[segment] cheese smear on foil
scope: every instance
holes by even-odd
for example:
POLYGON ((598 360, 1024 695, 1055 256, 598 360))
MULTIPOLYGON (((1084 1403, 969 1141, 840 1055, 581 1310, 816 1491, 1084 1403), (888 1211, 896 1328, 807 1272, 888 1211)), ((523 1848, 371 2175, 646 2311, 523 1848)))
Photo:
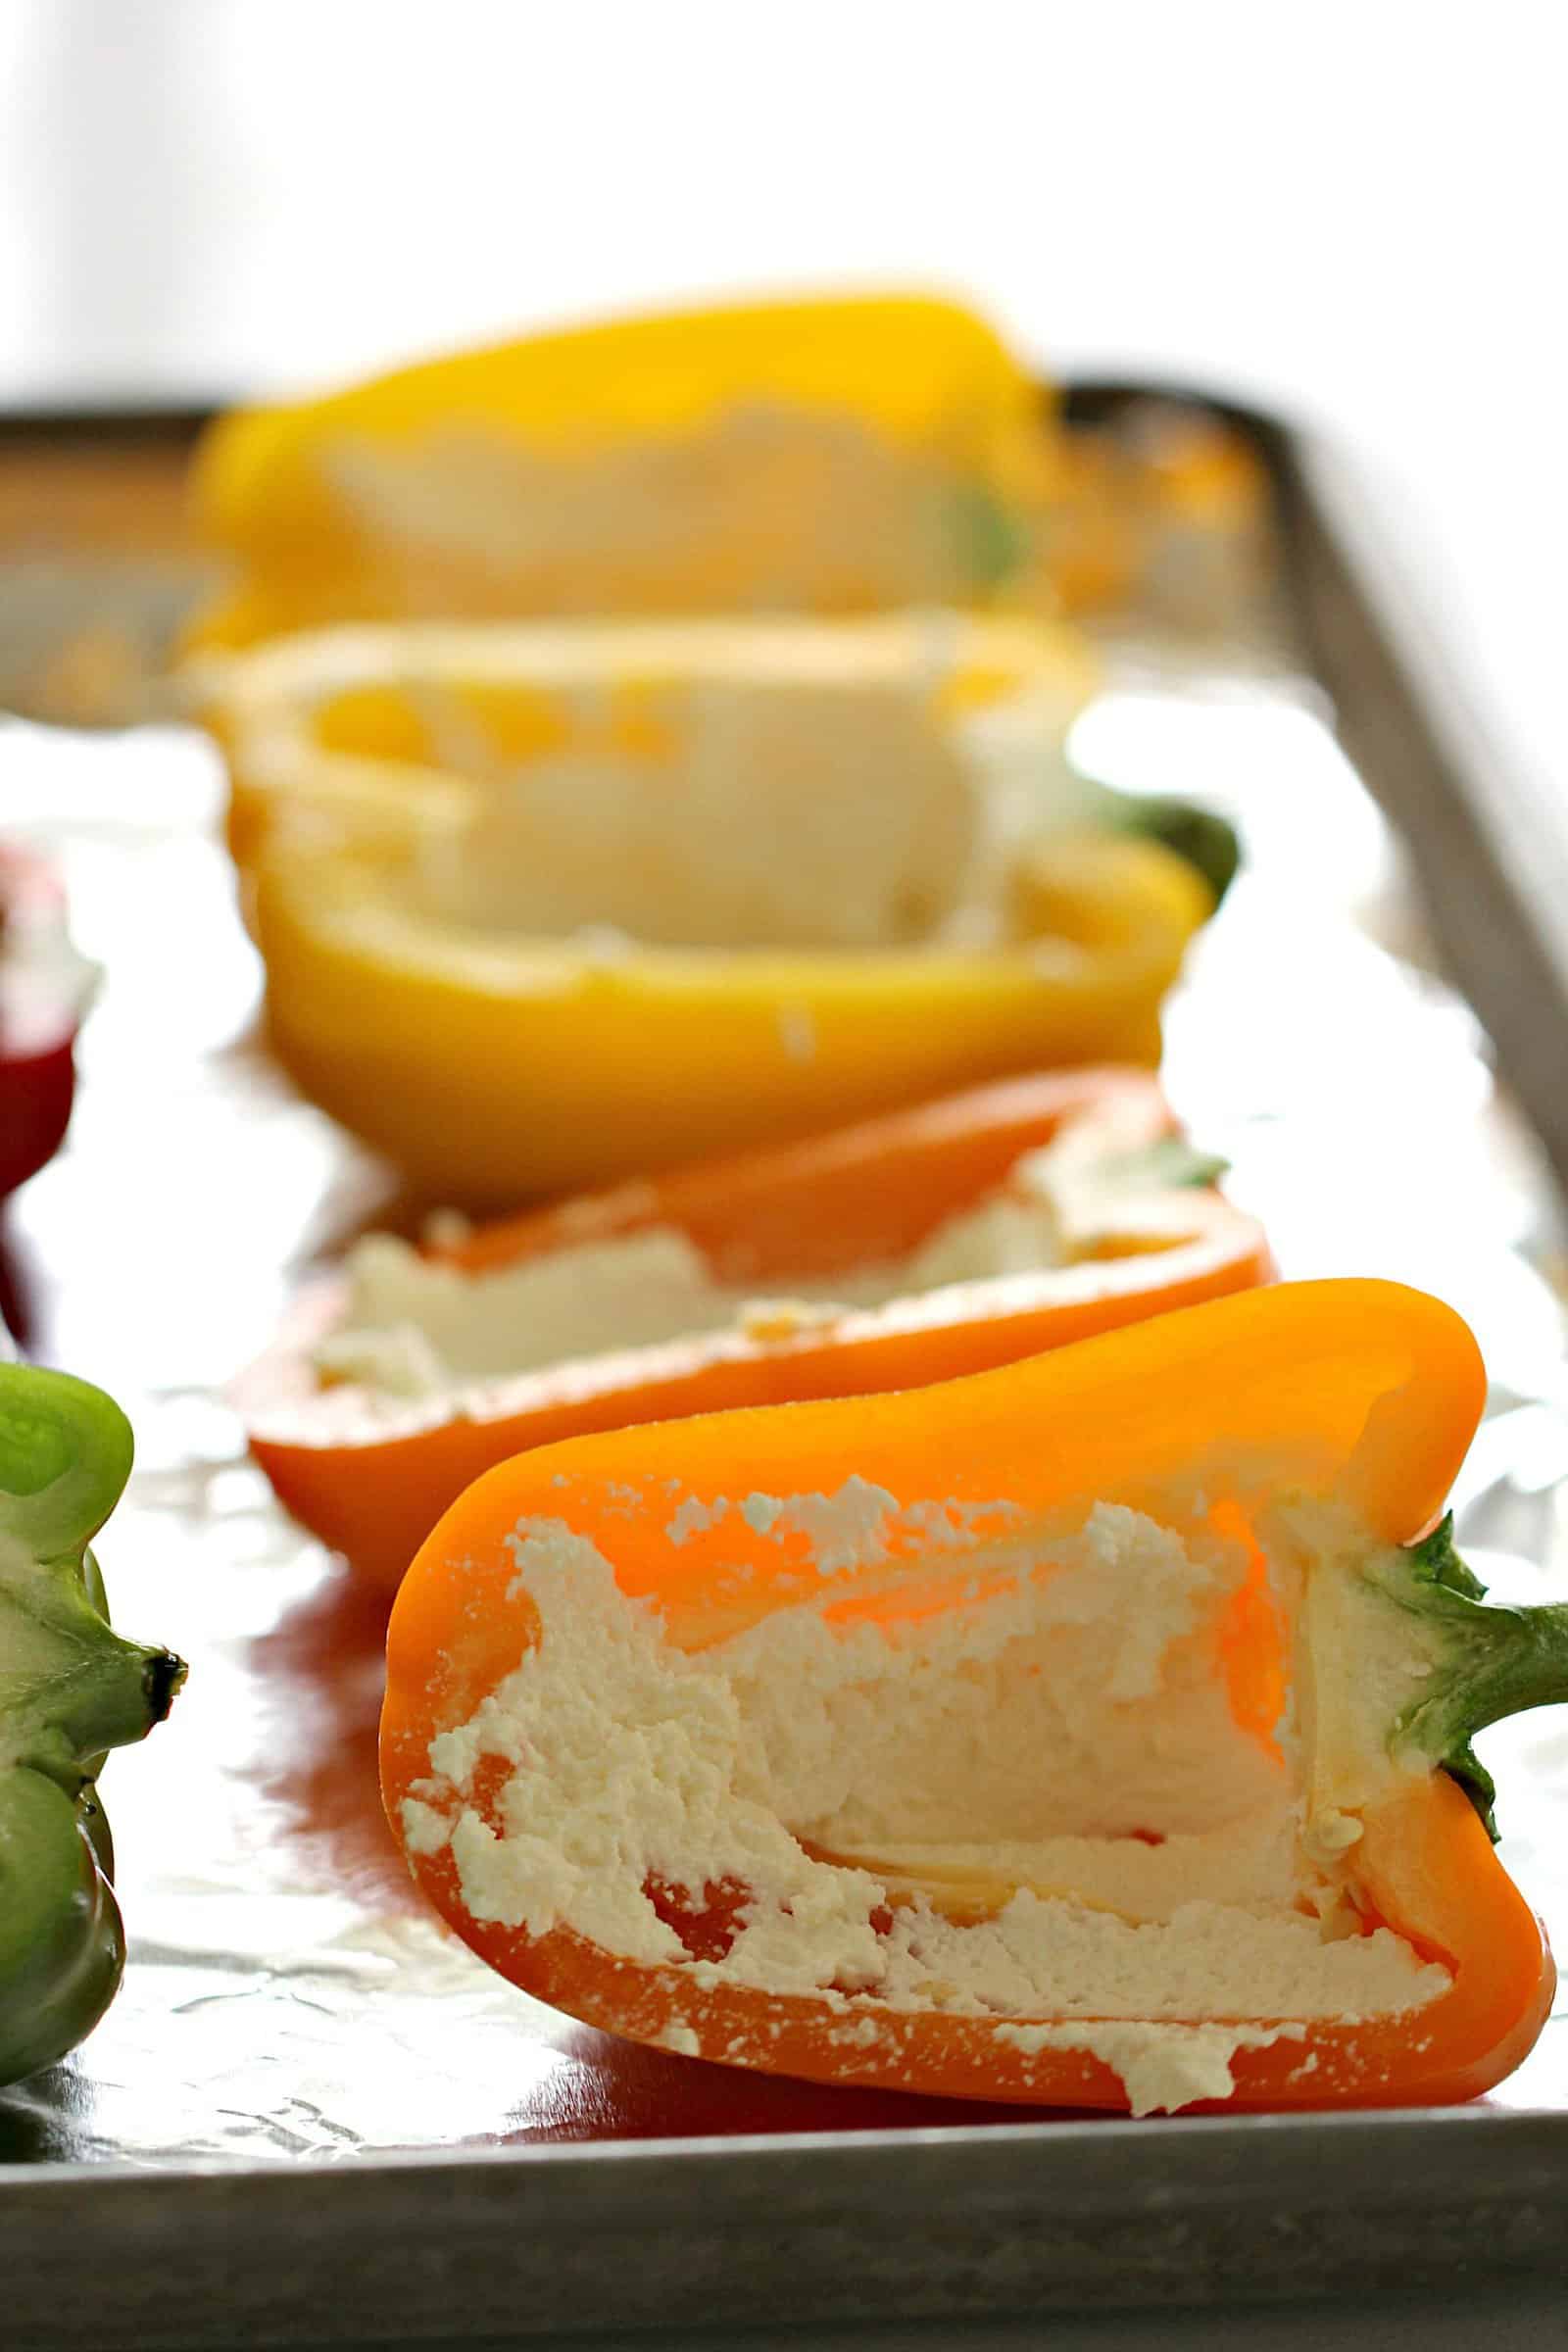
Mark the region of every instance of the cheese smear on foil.
POLYGON ((748 1495, 672 1503, 670 1540, 721 1539, 727 1520, 780 1543, 807 1536, 822 1587, 690 1653, 673 1642, 655 1604, 624 1595, 603 1551, 560 1520, 526 1520, 507 1539, 541 1628, 537 1642, 469 1719, 432 1740, 429 1776, 403 1807, 411 1851, 450 1849, 469 1914, 540 1936, 562 1927, 627 1960, 682 1970, 696 1988, 732 1985, 811 1997, 841 2014, 848 2048, 896 2052, 903 2020, 934 2010, 988 2023, 1002 2045, 1089 2051, 1118 2072, 1138 2114, 1229 2094, 1236 2052, 1302 2034, 1305 2023, 1411 2011, 1441 1995, 1450 1980, 1391 1931, 1345 1934, 1304 1843, 1293 1731, 1267 1741, 1235 1723, 1216 1661, 1217 1625, 1248 1568, 1240 1547, 1101 1502, 1073 1529, 996 1532, 1000 1504, 979 1534, 951 1505, 904 1505, 863 1479, 831 1495, 748 1495), (719 1886, 743 1890, 726 1946, 697 1956, 654 1892, 719 1886), (943 1529, 923 1594, 906 1551, 878 1582, 893 1530, 943 1529), (942 1908, 942 1889, 994 1885, 994 1906, 942 1908), (485 1811, 470 1799, 479 1768, 493 1789, 496 1760, 510 1768, 485 1811), (845 1572, 862 1571, 858 1601, 846 1606, 845 1572))

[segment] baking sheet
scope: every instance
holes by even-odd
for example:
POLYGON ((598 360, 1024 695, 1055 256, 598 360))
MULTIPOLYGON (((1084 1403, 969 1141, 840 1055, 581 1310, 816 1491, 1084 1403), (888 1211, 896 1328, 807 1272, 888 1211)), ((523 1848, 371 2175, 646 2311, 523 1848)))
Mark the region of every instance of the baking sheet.
POLYGON ((184 612, 218 586, 223 568, 197 539, 185 488, 190 450, 202 419, 198 412, 126 415, 108 412, 92 416, 0 416, 0 708, 54 724, 127 725, 168 709, 167 663, 184 612))
MULTIPOLYGON (((302 1269, 373 1215, 409 1213, 378 1167, 291 1094, 256 1042, 259 976, 215 834, 220 782, 209 748, 178 728, 73 735, 0 724, 0 819, 63 855, 79 943, 109 975, 82 1043, 79 1104, 68 1152, 15 1202, 6 1241, 38 1353, 101 1382, 123 1399, 138 1431, 138 1470, 101 1549, 119 1621, 186 1654, 192 1678, 169 1726, 105 1775, 132 1952, 123 1993, 88 2045, 62 2068, 0 2095, 0 2162, 79 2186, 126 2165, 161 2176, 177 2204, 207 2161, 288 2178, 320 2163, 359 2184, 318 2187, 322 2211, 395 2214, 401 2172, 378 2157, 810 2132, 870 2135, 881 2177, 919 2148, 1056 2151, 1079 2180, 1090 2145, 1128 2149, 1126 2179, 1146 2175, 1160 2132, 1255 2175, 1263 2149, 1363 2147, 1379 2124, 1352 2118, 1044 2126, 1020 2112, 772 2082, 620 2044, 568 2024, 494 1979, 416 1904, 379 1815, 372 1763, 382 1622, 379 1604, 276 1509, 216 1390, 263 1345, 302 1269)), ((1477 1328, 1493 1377, 1492 1407, 1457 1490, 1461 1544, 1500 1597, 1560 1595, 1568 1564, 1568 1348, 1555 1286, 1563 1236, 1542 1148, 1499 1088, 1475 1015, 1440 976, 1392 833, 1339 748, 1321 689, 1250 636, 1246 646, 1119 644, 1113 687, 1082 719, 1075 750, 1111 782, 1210 798, 1242 825, 1248 866, 1200 948, 1171 1012, 1166 1080, 1190 1131, 1232 1160, 1231 1190, 1266 1221, 1286 1274, 1376 1273, 1417 1283, 1449 1299, 1477 1328)), ((1487 1735, 1510 1867, 1568 1949, 1568 1715, 1555 1709, 1487 1735)), ((1480 2108, 1413 2125, 1430 2150, 1446 2128, 1514 2122, 1520 2154, 1568 2166, 1568 2041, 1559 2013, 1530 2062, 1480 2108)), ((142 2341, 202 2341, 167 2310, 142 2341)), ((752 2152, 736 2146, 723 2181, 749 2180, 752 2152)), ((296 2315, 274 2340, 310 2340, 296 2315)))

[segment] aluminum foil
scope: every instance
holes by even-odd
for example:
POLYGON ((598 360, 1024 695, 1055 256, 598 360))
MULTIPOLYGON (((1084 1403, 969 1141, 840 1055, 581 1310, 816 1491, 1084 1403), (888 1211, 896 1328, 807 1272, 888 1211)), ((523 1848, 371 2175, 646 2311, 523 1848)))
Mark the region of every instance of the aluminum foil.
MULTIPOLYGON (((185 1654, 191 1679, 169 1725, 105 1775, 131 1947, 124 1987, 103 2026, 70 2062, 0 2096, 0 2160, 274 2163, 499 2142, 974 2122, 1006 2111, 765 2081, 613 2042, 564 2021, 494 1978, 417 1903, 381 1822, 373 1768, 384 1605, 286 1520, 246 1456, 221 1386, 267 1344, 301 1270, 368 1218, 397 1211, 387 1177, 271 1070, 255 1038, 260 980, 216 834, 221 783, 207 746, 176 728, 75 737, 13 723, 0 728, 0 823, 61 853, 80 945, 109 974, 82 1043, 80 1098, 68 1151, 14 1204, 7 1240, 40 1352, 120 1395, 138 1429, 138 1470, 101 1548, 120 1622, 185 1654)), ((1456 1493, 1464 1550, 1501 1597, 1540 1598, 1568 1590, 1568 1347, 1553 1278, 1561 1237, 1542 1157, 1497 1085, 1476 1021, 1441 979, 1385 825, 1342 755, 1315 690, 1279 667, 1122 653, 1110 689, 1082 719, 1074 750, 1110 782, 1210 799, 1241 825, 1247 867, 1196 955, 1170 1015, 1167 1084, 1194 1137, 1230 1157, 1232 1192, 1265 1220, 1287 1275, 1375 1273, 1416 1283, 1452 1301, 1477 1329, 1494 1378, 1491 1407, 1456 1493)), ((1550 1709, 1482 1739, 1499 1783, 1505 1860, 1568 1951, 1568 1713, 1550 1709)), ((1568 2108, 1568 2038, 1560 2016, 1491 2106, 1568 2108)))

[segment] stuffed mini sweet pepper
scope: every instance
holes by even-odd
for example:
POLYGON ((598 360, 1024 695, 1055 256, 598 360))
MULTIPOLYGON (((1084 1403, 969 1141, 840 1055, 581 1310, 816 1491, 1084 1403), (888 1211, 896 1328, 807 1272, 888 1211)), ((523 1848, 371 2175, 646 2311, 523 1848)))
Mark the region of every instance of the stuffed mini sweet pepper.
POLYGON ((616 320, 442 357, 299 404, 237 413, 215 425, 198 451, 192 495, 199 528, 237 569, 229 594, 198 618, 193 643, 226 647, 344 620, 621 613, 834 612, 977 601, 1019 569, 1028 553, 1026 510, 1049 499, 1059 467, 1049 396, 986 322, 946 301, 896 295, 777 302, 616 320))
POLYGON ((1554 1976, 1539 1926, 1493 1852, 1490 1787, 1470 1740, 1499 1715, 1568 1695, 1568 1623, 1561 1608, 1489 1607, 1439 1514, 1483 1406, 1484 1371, 1468 1328, 1435 1298, 1360 1280, 1288 1285, 1207 1302, 976 1378, 916 1392, 740 1412, 580 1440, 521 1456, 479 1479, 432 1533, 392 1613, 381 1758, 388 1813, 419 1885, 477 1953, 527 1991, 591 2024, 678 2053, 801 2077, 1054 2106, 1134 2110, 1426 2104, 1467 2099, 1517 2066, 1546 2018, 1554 1976))
POLYGON ((1077 647, 1036 624, 928 612, 860 620, 344 631, 263 649, 212 682, 207 709, 230 763, 230 837, 267 973, 270 1039, 304 1092, 397 1163, 427 1197, 491 1207, 795 1136, 1024 1068, 1158 1058, 1160 1004, 1226 876, 1158 839, 1160 824, 1074 772, 1062 754, 1066 731, 1098 675, 1077 647))
POLYGON ((91 1543, 118 1501, 130 1469, 133 1439, 125 1417, 107 1395, 67 1375, 0 1361, 0 2085, 22 2079, 57 2061, 92 2031, 118 1990, 126 1952, 122 1924, 111 1886, 114 1853, 96 1788, 107 1750, 138 1740, 166 1715, 186 1672, 172 1652, 125 1641, 111 1629, 91 1543))
POLYGON ((198 615, 189 642, 208 651, 345 621, 587 614, 854 613, 917 604, 1009 601, 1040 612, 1123 601, 1147 591, 1189 615, 1215 575, 1254 552, 1268 506, 1268 482, 1250 445, 1210 411, 1151 402, 1114 434, 1069 421, 1055 388, 983 318, 942 298, 896 293, 765 302, 610 320, 441 356, 295 404, 240 411, 213 425, 197 452, 192 500, 196 529, 233 567, 225 592, 198 615))
POLYGON ((1211 1188, 1216 1169, 1178 1135, 1156 1081, 1134 1070, 1044 1074, 952 1097, 784 1148, 711 1161, 416 1248, 390 1235, 371 1235, 303 1299, 280 1346, 239 1384, 253 1451, 290 1511, 369 1577, 394 1590, 419 1544, 466 1484, 509 1454, 583 1432, 746 1404, 927 1385, 1267 1279, 1271 1264, 1259 1226, 1211 1188))

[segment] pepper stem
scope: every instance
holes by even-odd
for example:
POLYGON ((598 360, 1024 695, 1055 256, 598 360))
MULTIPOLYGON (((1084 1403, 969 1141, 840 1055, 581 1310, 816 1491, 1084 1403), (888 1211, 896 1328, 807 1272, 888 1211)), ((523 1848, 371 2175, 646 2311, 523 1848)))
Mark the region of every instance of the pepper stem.
POLYGON ((1568 1604, 1507 1606, 1462 1601, 1456 1609, 1444 1607, 1442 1620, 1459 1636, 1454 1665, 1440 1673, 1438 1687, 1404 1712, 1398 1727, 1400 1736, 1439 1757, 1494 1722, 1542 1705, 1568 1702, 1568 1604))
POLYGON ((1496 1834, 1491 1808, 1495 1787, 1469 1744, 1476 1734, 1494 1722, 1539 1706, 1568 1702, 1568 1603, 1510 1605, 1485 1602, 1484 1588, 1453 1547, 1450 1516, 1421 1544, 1402 1555, 1412 1583, 1396 1596, 1420 1614, 1442 1638, 1442 1657, 1423 1695, 1404 1709, 1395 1728, 1395 1743, 1414 1747, 1447 1769, 1466 1788, 1494 1838, 1496 1834))

